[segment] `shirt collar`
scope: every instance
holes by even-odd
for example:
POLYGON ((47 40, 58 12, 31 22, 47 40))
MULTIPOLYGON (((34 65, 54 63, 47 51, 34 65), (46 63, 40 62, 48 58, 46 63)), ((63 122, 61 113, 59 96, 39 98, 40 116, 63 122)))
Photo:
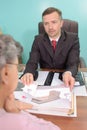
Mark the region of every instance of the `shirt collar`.
POLYGON ((50 41, 55 40, 56 40, 57 43, 59 39, 60 37, 61 36, 57 37, 59 38, 53 39, 50 37, 49 36, 50 41))

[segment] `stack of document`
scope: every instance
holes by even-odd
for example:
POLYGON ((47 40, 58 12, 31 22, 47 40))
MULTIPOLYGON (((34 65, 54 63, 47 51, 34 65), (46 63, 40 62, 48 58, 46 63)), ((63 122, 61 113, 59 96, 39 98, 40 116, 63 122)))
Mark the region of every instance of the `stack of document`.
POLYGON ((33 82, 35 83, 29 86, 26 86, 22 88, 22 91, 15 91, 15 98, 25 102, 33 104, 33 108, 29 110, 26 110, 29 112, 39 114, 51 115, 62 116, 76 117, 77 116, 76 109, 76 97, 75 95, 71 93, 69 88, 64 87, 64 85, 62 82, 60 86, 59 85, 53 86, 39 86, 38 87, 37 82, 33 82))
POLYGON ((32 113, 40 114, 51 115, 62 116, 75 117, 77 116, 76 105, 76 96, 87 96, 87 94, 86 90, 85 85, 80 85, 79 81, 76 81, 75 84, 74 88, 72 92, 72 94, 68 87, 65 87, 64 83, 59 79, 59 73, 54 73, 51 78, 52 78, 52 80, 51 82, 47 82, 47 84, 50 83, 50 85, 45 85, 46 82, 48 78, 49 72, 50 71, 39 71, 38 74, 39 75, 36 81, 32 84, 28 86, 23 86, 23 84, 19 82, 19 83, 18 87, 14 93, 16 99, 17 99, 24 102, 33 104, 33 108, 30 110, 26 110, 32 113))
POLYGON ((19 87, 18 86, 17 91, 14 92, 15 96, 15 98, 24 102, 31 103, 33 104, 33 108, 30 110, 26 110, 32 113, 45 114, 50 115, 54 115, 59 116, 57 115, 64 116, 75 117, 77 116, 76 105, 76 96, 87 96, 86 88, 84 84, 82 86, 78 80, 77 82, 76 80, 75 85, 73 90, 72 93, 68 87, 65 87, 64 83, 59 79, 59 73, 54 73, 52 78, 52 82, 51 80, 50 85, 45 85, 46 82, 48 78, 49 72, 50 71, 39 71, 38 74, 39 75, 36 81, 32 84, 29 86, 25 86, 19 87))

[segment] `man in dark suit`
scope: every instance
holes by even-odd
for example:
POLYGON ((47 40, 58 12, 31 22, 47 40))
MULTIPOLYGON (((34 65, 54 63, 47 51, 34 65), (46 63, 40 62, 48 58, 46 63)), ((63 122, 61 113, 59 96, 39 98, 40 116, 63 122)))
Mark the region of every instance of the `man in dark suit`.
POLYGON ((39 63, 41 68, 56 69, 63 69, 65 70, 62 76, 62 78, 66 86, 68 86, 72 89, 74 85, 75 81, 74 77, 76 74, 78 69, 79 59, 79 40, 77 35, 73 33, 66 32, 62 30, 61 29, 61 28, 63 24, 62 15, 61 11, 55 8, 51 7, 44 11, 42 15, 42 19, 44 27, 46 33, 36 36, 34 41, 32 47, 29 60, 28 61, 26 65, 26 67, 23 75, 21 78, 22 82, 25 84, 29 84, 33 81, 33 77, 35 74, 35 72, 38 67, 38 63, 39 63), (52 40, 56 40, 56 44, 55 51, 53 48, 52 40))

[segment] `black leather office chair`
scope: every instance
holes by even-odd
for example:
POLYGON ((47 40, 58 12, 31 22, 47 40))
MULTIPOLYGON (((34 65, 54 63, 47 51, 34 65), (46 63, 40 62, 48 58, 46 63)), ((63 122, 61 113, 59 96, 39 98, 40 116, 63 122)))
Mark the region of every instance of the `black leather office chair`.
MULTIPOLYGON (((76 21, 71 20, 67 19, 63 19, 64 22, 63 23, 62 29, 67 31, 70 32, 77 33, 78 35, 78 22, 76 21)), ((42 22, 39 22, 38 27, 38 32, 39 34, 43 34, 45 32, 44 27, 42 22)), ((86 68, 86 65, 85 61, 83 57, 80 57, 79 68, 86 68)))

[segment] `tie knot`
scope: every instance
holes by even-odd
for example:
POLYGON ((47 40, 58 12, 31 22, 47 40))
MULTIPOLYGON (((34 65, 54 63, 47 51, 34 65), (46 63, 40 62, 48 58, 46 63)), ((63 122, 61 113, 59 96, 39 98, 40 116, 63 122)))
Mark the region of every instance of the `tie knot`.
POLYGON ((55 51, 56 45, 56 40, 52 40, 52 45, 55 51))

